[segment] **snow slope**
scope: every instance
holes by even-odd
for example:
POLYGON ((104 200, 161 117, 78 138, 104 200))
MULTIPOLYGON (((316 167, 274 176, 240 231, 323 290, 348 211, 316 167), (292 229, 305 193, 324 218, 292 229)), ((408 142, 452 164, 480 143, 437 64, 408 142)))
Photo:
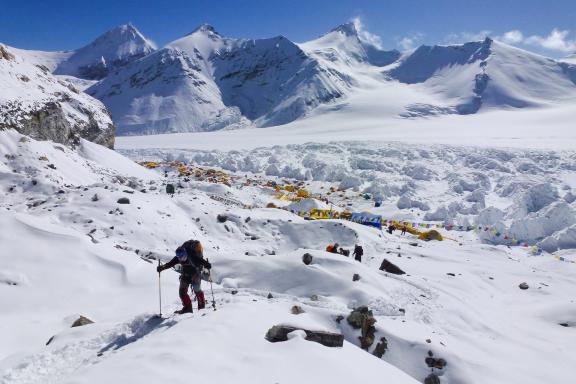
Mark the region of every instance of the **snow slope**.
MULTIPOLYGON (((189 381, 190 367, 201 365, 193 374, 199 380, 250 382, 344 382, 379 379, 396 383, 421 383, 430 372, 424 361, 429 352, 447 361, 446 368, 433 370, 443 383, 561 383, 569 381, 576 361, 572 351, 576 311, 572 296, 575 264, 555 260, 548 254, 533 257, 523 249, 481 244, 475 233, 447 233, 457 241, 425 242, 345 221, 333 220, 308 221, 282 210, 257 207, 275 199, 269 190, 247 185, 243 170, 228 186, 179 177, 170 166, 153 173, 106 149, 84 141, 79 153, 48 142, 25 140, 15 131, 0 132, 0 222, 2 226, 0 258, 11 261, 0 270, 0 331, 0 383, 20 383, 122 381, 130 382, 189 381), (167 261, 176 246, 191 236, 204 242, 206 255, 214 265, 216 312, 210 310, 159 321, 150 316, 157 311, 157 276, 152 256, 167 261), (369 305, 376 319, 376 340, 386 336, 389 348, 381 360, 357 347, 359 332, 337 318, 359 305, 369 305), (292 333, 288 341, 273 344, 263 339, 268 328, 279 323, 344 334, 344 347, 332 349, 304 340, 301 333, 292 333), (347 249, 360 242, 366 251, 362 263, 322 251, 327 243, 336 241, 347 249), (408 272, 400 277, 377 270, 384 257, 408 272), (208 193, 232 198, 256 207, 249 209, 224 204, 211 198, 208 193), (75 329, 68 326, 81 313, 97 323, 75 329), (166 181, 177 185, 177 194, 172 198, 163 192, 166 181), (307 267, 300 261, 304 251, 313 254, 313 263, 307 267), (296 303, 305 313, 293 316, 289 309, 296 303), (228 215, 225 223, 217 222, 216 214, 228 215), (117 204, 119 197, 128 197, 131 204, 117 204), (520 282, 528 282, 529 290, 518 289, 520 282), (47 167, 43 155, 56 167, 47 167)), ((163 312, 168 313, 178 307, 176 273, 169 271, 162 273, 163 312)), ((420 148, 407 148, 401 155, 438 162, 437 154, 420 148)), ((275 164, 289 164, 290 153, 278 148, 275 164)), ((322 158, 338 157, 334 148, 329 148, 322 158)), ((334 183, 324 181, 317 185, 326 188, 334 183)), ((399 149, 387 148, 390 155, 399 149)), ((204 290, 211 297, 207 282, 204 290)))
POLYGON ((0 87, 2 91, 0 95, 0 129, 8 129, 13 128, 39 139, 48 139, 69 145, 78 142, 79 136, 112 148, 114 144, 114 126, 106 108, 97 100, 76 89, 72 83, 55 77, 46 68, 29 62, 4 46, 0 45, 0 87))

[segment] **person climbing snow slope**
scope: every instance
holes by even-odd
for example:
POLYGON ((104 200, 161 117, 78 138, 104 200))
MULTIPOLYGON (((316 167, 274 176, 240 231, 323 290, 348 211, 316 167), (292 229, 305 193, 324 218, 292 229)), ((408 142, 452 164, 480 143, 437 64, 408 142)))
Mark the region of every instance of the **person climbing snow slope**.
POLYGON ((188 292, 188 287, 191 286, 196 296, 199 310, 205 308, 205 297, 201 287, 201 274, 203 268, 211 269, 211 264, 203 258, 203 248, 200 242, 196 240, 189 240, 176 249, 176 256, 166 264, 157 267, 157 273, 179 264, 181 265, 181 270, 179 290, 179 295, 183 306, 181 310, 175 312, 180 314, 192 312, 192 302, 188 292))

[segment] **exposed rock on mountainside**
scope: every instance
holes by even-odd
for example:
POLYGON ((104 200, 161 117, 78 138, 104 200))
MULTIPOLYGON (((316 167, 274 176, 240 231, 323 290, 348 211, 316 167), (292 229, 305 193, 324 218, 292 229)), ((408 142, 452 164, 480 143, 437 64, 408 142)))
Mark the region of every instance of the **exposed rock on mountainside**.
POLYGON ((70 83, 55 77, 45 67, 31 64, 9 51, 6 47, 0 46, 0 82, 2 90, 0 97, 0 129, 15 129, 38 140, 50 140, 72 146, 78 143, 80 137, 111 148, 114 146, 114 126, 106 109, 100 102, 79 91, 70 83))

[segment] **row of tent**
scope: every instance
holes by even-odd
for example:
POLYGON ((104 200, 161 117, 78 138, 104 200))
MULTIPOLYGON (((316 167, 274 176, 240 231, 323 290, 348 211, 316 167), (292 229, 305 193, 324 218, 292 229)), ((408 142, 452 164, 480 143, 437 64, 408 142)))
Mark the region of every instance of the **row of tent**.
POLYGON ((309 217, 313 219, 343 219, 364 225, 371 226, 380 229, 384 226, 389 225, 393 225, 398 229, 405 227, 408 232, 421 237, 423 233, 429 233, 429 236, 436 236, 437 231, 432 232, 433 229, 444 229, 450 231, 474 231, 488 233, 494 237, 507 241, 511 245, 527 247, 531 247, 533 252, 541 254, 542 250, 539 246, 530 246, 527 242, 516 238, 515 236, 499 232, 495 229, 488 226, 476 225, 471 225, 467 226, 438 223, 426 223, 385 219, 380 215, 373 214, 366 212, 351 212, 347 211, 341 212, 330 210, 313 209, 306 212, 305 211, 293 212, 302 217, 309 217), (429 230, 422 232, 417 229, 429 230))

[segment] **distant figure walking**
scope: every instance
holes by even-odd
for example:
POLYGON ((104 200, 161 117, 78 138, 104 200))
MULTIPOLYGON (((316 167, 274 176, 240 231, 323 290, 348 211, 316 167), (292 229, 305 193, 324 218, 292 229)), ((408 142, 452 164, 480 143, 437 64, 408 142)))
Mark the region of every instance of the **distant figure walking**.
POLYGON ((356 244, 353 253, 354 257, 356 261, 361 262, 361 261, 363 254, 363 249, 361 245, 356 244))
POLYGON ((388 227, 388 230, 387 230, 389 234, 392 234, 395 229, 396 231, 396 227, 392 224, 391 223, 388 227))
POLYGON ((403 225, 401 229, 401 235, 405 235, 407 230, 407 226, 405 225, 403 225))

